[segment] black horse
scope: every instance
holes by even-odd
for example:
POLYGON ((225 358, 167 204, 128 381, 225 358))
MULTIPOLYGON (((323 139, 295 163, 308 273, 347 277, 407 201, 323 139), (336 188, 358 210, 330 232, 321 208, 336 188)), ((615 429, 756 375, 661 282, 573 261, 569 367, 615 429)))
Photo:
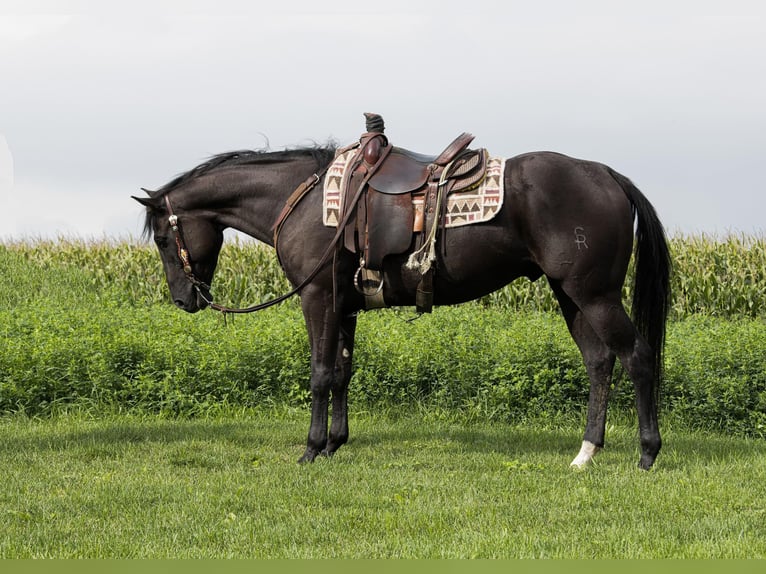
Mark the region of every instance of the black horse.
MULTIPOLYGON (((439 231, 446 255, 439 255, 433 280, 434 305, 451 305, 479 298, 524 275, 533 281, 545 275, 557 298, 571 335, 581 351, 590 381, 590 396, 583 445, 572 466, 583 466, 603 447, 608 396, 615 359, 619 358, 635 387, 641 447, 640 468, 650 469, 661 447, 657 408, 669 293, 670 258, 664 231, 652 205, 628 179, 605 165, 550 152, 535 152, 508 159, 504 170, 504 205, 492 221, 439 231), (635 219, 635 280, 631 319, 623 307, 621 292, 633 249, 635 219)), ((146 232, 155 239, 174 303, 191 314, 210 305, 209 290, 226 228, 233 228, 273 246, 273 229, 289 197, 298 186, 331 164, 336 150, 329 146, 273 152, 242 151, 218 155, 137 201, 147 207, 146 232)), ((347 391, 351 375, 357 312, 364 308, 364 298, 354 285, 360 256, 340 246, 326 256, 337 230, 322 223, 322 193, 318 186, 306 194, 282 223, 276 252, 289 282, 298 287, 311 347, 311 421, 303 463, 321 455, 331 455, 348 440, 347 391), (328 431, 330 400, 332 404, 332 423, 328 431)), ((406 267, 406 254, 386 257, 383 267, 383 295, 387 306, 414 306, 419 272, 406 267)))

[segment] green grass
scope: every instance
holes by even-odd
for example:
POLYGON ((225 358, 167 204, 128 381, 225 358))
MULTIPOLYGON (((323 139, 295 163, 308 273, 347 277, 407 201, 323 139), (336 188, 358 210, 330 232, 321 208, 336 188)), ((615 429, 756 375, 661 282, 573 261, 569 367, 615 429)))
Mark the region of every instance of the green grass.
POLYGON ((71 413, 41 420, 11 417, 0 420, 0 463, 4 473, 0 498, 1 558, 51 557, 130 558, 201 557, 313 558, 374 557, 762 558, 766 556, 766 446, 762 441, 665 429, 665 447, 653 472, 637 471, 638 450, 634 424, 611 426, 608 435, 608 447, 585 472, 572 472, 567 466, 580 444, 580 424, 542 427, 456 423, 415 412, 402 415, 357 413, 352 419, 352 441, 333 458, 302 467, 294 462, 302 452, 309 414, 302 410, 232 412, 223 417, 188 420, 112 415, 95 418, 71 413))

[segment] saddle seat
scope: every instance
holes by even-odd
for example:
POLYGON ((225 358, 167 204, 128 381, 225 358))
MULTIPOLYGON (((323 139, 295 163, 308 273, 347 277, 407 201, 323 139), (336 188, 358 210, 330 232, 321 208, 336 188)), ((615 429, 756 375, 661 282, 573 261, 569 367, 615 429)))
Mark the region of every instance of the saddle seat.
MULTIPOLYGON (((461 133, 439 156, 433 156, 422 154, 398 147, 393 147, 388 155, 369 180, 370 187, 384 194, 399 194, 413 192, 423 187, 439 168, 443 169, 464 152, 475 136, 468 133, 461 133)), ((454 168, 449 172, 457 172, 454 168)), ((446 178, 451 178, 449 173, 446 178)))

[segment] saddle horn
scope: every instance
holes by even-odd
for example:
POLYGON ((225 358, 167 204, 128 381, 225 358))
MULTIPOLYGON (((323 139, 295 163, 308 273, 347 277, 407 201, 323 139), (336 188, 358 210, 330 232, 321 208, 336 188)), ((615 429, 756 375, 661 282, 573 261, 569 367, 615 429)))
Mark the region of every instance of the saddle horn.
POLYGON ((364 113, 366 120, 366 131, 369 133, 384 133, 385 127, 383 118, 379 114, 371 113, 364 113))

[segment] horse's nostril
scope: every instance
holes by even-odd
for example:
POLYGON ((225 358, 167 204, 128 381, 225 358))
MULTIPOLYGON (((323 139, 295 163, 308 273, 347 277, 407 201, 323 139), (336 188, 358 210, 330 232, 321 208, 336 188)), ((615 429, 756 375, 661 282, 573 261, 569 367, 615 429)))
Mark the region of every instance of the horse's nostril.
POLYGON ((185 305, 184 301, 179 299, 175 299, 174 302, 176 306, 183 309, 184 307, 185 309, 185 305))

